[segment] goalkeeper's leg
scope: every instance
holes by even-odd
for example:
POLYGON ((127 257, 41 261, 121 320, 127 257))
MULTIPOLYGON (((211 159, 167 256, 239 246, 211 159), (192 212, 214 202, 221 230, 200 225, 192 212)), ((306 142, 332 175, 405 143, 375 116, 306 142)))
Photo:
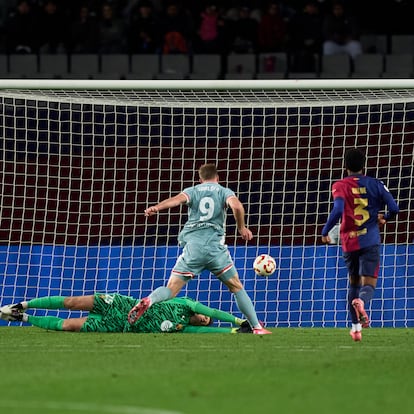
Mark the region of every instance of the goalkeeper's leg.
POLYGON ((21 313, 28 309, 52 309, 50 310, 58 309, 81 310, 88 311, 92 310, 94 302, 94 298, 93 294, 88 296, 76 296, 72 297, 56 296, 37 298, 28 301, 24 301, 11 305, 6 305, 1 308, 1 312, 5 314, 11 314, 16 311, 21 313))
POLYGON ((58 317, 50 316, 36 316, 25 314, 23 314, 22 322, 27 322, 37 327, 48 330, 63 331, 68 331, 79 332, 81 328, 87 319, 88 317, 63 319, 58 317))
POLYGON ((37 327, 48 330, 63 331, 72 331, 79 332, 81 328, 87 319, 86 317, 78 318, 63 319, 58 317, 52 316, 36 316, 21 312, 16 309, 14 309, 12 314, 4 314, 0 311, 0 318, 7 321, 12 322, 22 322, 29 323, 37 327))

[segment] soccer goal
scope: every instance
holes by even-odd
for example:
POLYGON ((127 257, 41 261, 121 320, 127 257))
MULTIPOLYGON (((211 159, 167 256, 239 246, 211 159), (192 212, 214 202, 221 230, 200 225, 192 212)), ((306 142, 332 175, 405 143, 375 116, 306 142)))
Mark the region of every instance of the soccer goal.
MULTIPOLYGON (((192 81, 112 81, 0 80, 0 157, 1 209, 0 244, 0 299, 3 304, 46 295, 79 295, 114 291, 140 298, 165 283, 178 254, 177 235, 186 218, 186 210, 174 209, 146 219, 143 212, 146 207, 197 182, 197 169, 205 162, 217 163, 220 181, 234 190, 245 205, 248 224, 255 238, 247 243, 238 238, 232 217, 228 216, 227 241, 242 280, 253 300, 260 318, 270 327, 347 326, 347 275, 339 245, 324 246, 320 242, 320 232, 331 207, 330 183, 344 175, 343 156, 347 147, 359 147, 367 153, 367 174, 382 178, 399 203, 401 212, 396 221, 387 224, 383 231, 382 258, 378 288, 370 309, 373 326, 414 327, 414 204, 414 81, 408 80, 192 81), (255 276, 251 265, 259 253, 268 253, 276 259, 277 271, 267 278, 255 276)), ((183 293, 206 304, 237 313, 234 300, 213 275, 206 273, 191 282, 183 293)))

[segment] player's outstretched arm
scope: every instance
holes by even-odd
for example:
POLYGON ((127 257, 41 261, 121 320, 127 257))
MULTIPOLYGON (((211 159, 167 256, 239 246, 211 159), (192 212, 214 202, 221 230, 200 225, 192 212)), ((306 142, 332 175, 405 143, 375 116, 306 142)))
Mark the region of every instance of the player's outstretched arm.
POLYGON ((181 193, 177 195, 164 200, 159 203, 144 210, 144 215, 148 217, 153 215, 160 211, 178 206, 187 202, 187 198, 184 193, 181 193))
POLYGON ((193 312, 204 315, 214 319, 220 320, 220 321, 232 323, 234 325, 239 326, 243 321, 242 319, 238 318, 231 314, 227 312, 219 310, 220 309, 211 308, 196 301, 193 307, 193 312))

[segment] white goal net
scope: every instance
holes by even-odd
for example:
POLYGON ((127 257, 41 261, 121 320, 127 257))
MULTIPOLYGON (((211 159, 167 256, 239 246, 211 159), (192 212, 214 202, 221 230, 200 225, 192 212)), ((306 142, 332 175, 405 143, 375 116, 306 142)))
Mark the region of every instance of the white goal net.
MULTIPOLYGON (((183 81, 0 81, 0 275, 0 301, 4 304, 46 295, 80 295, 111 291, 141 297, 165 283, 179 253, 177 235, 186 218, 186 209, 174 209, 147 219, 142 215, 145 208, 197 182, 197 169, 204 162, 216 163, 220 172, 220 181, 234 190, 245 206, 248 224, 255 238, 247 243, 238 238, 232 217, 228 216, 227 241, 242 280, 256 307, 259 318, 272 327, 347 326, 347 274, 339 245, 325 246, 320 243, 320 232, 331 208, 330 184, 344 175, 343 156, 348 147, 358 147, 367 153, 367 173, 383 180, 399 203, 401 212, 396 220, 387 224, 383 231, 382 259, 378 287, 370 308, 372 326, 414 327, 414 218, 413 214, 414 104, 414 84, 409 81, 217 81, 213 82, 183 81), (261 278, 254 275, 252 264, 258 253, 270 253, 277 261, 277 270, 270 278, 261 278)), ((205 273, 189 283, 183 293, 208 305, 238 314, 234 299, 213 275, 205 273)))

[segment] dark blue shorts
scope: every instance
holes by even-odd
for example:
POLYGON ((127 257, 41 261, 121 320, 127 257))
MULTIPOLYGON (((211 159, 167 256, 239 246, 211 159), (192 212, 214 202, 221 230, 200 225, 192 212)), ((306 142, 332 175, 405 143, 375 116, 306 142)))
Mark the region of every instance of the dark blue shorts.
POLYGON ((355 251, 349 252, 344 252, 343 256, 350 276, 368 276, 376 278, 378 277, 380 261, 380 245, 375 245, 355 251))

